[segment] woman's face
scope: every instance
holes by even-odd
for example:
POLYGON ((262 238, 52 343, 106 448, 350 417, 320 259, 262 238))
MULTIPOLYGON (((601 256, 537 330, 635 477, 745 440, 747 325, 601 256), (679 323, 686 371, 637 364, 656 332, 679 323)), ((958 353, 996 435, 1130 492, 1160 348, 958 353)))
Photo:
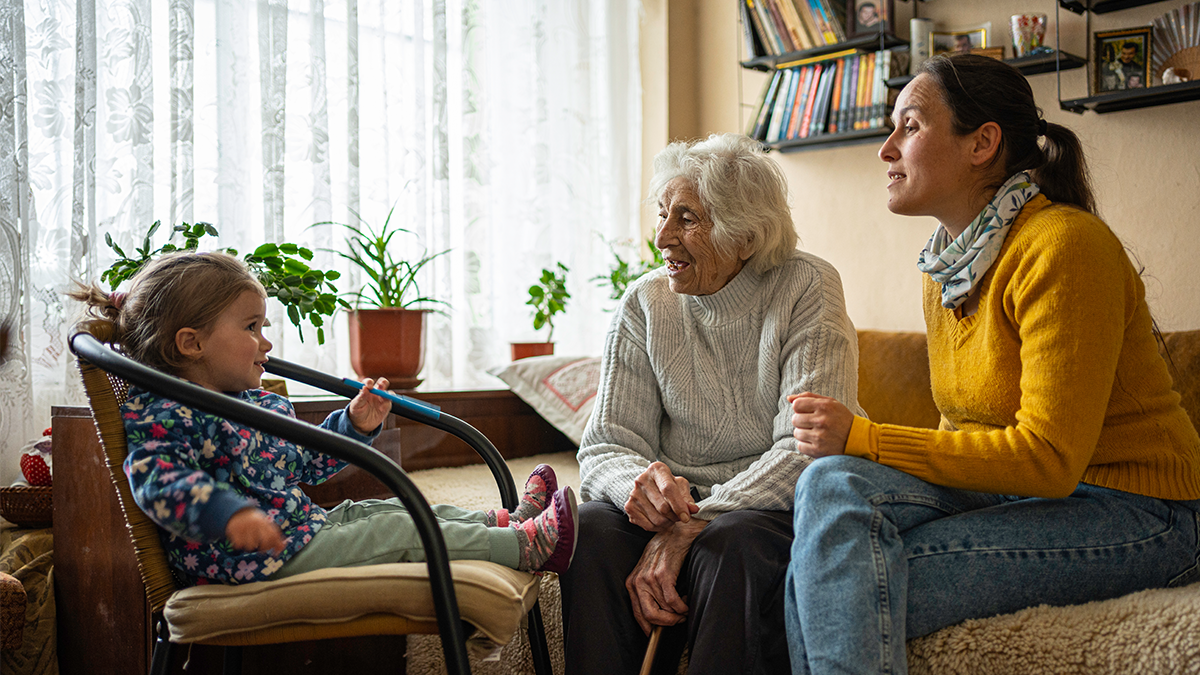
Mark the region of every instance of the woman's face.
POLYGON ((739 273, 744 263, 744 258, 737 255, 721 255, 714 246, 711 237, 713 224, 692 184, 684 178, 676 178, 667 184, 659 201, 659 220, 654 244, 661 250, 667 265, 670 289, 676 293, 691 295, 709 295, 717 292, 739 273))
POLYGON ((922 74, 907 85, 896 100, 893 116, 895 128, 879 151, 880 158, 888 164, 888 208, 895 214, 915 216, 933 216, 953 232, 960 222, 963 230, 983 207, 975 205, 978 199, 980 173, 972 161, 975 139, 973 134, 958 136, 953 127, 951 111, 945 103, 938 86, 928 75, 922 74))

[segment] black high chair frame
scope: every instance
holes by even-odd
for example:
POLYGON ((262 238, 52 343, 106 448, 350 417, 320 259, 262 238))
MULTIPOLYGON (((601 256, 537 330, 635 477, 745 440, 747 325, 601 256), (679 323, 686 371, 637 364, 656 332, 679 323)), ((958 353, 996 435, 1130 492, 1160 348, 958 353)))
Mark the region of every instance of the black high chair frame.
MULTIPOLYGON (((145 366, 113 350, 90 333, 82 330, 71 337, 70 348, 80 359, 141 389, 169 397, 183 404, 258 429, 358 466, 380 481, 409 511, 424 546, 431 590, 448 674, 470 674, 466 645, 469 625, 461 620, 445 544, 433 514, 423 495, 399 465, 373 448, 340 435, 209 390, 145 366)), ((492 443, 482 433, 464 421, 409 398, 392 402, 392 413, 455 435, 483 458, 496 481, 503 507, 514 511, 519 501, 510 470, 492 443)), ((327 374, 273 357, 265 366, 268 372, 348 398, 357 394, 359 389, 327 374)), ((539 605, 535 603, 528 614, 528 633, 536 674, 553 675, 539 605)), ((164 622, 160 621, 151 672, 165 672, 172 644, 167 638, 164 622)), ((241 647, 226 647, 226 672, 237 672, 241 647)))

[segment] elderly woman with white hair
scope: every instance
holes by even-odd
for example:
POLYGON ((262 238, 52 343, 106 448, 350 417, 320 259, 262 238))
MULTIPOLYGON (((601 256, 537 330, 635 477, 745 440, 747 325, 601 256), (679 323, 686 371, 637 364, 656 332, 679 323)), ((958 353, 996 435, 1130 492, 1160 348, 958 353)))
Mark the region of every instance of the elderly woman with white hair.
POLYGON ((783 585, 793 536, 791 506, 795 481, 809 460, 796 451, 789 397, 808 391, 832 397, 857 410, 857 336, 846 312, 839 275, 825 260, 798 250, 783 173, 751 139, 728 133, 694 143, 673 143, 655 158, 650 194, 660 205, 655 242, 667 264, 633 284, 622 300, 607 334, 596 405, 579 450, 581 477, 578 548, 572 568, 561 576, 567 673, 637 673, 653 626, 665 626, 659 653, 660 664, 673 671, 686 642, 691 673, 775 673, 788 671, 783 585))

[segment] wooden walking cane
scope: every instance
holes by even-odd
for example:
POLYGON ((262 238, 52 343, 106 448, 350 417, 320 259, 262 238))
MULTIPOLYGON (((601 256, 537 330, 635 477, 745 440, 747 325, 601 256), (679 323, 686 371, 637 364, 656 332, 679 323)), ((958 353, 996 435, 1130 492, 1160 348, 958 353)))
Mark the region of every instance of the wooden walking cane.
POLYGON ((656 651, 660 640, 663 627, 662 625, 656 625, 652 630, 644 659, 639 675, 650 675, 652 669, 656 651))

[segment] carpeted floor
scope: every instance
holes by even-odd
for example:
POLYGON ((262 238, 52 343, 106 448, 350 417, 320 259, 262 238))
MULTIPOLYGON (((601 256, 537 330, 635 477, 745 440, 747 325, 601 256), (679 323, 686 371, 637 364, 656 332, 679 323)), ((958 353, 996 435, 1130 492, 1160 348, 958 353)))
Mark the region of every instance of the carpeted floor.
MULTIPOLYGON (((966 622, 909 642, 909 668, 912 675, 1149 675, 1200 674, 1200 583, 1181 588, 1145 591, 1112 600, 1071 607, 1036 607, 1007 615, 966 622)), ((485 466, 476 466, 421 471, 409 474, 431 503, 450 503, 469 508, 493 508, 500 500, 485 466)), ((552 573, 543 579, 540 600, 555 673, 563 674, 558 580, 552 573)), ((502 650, 499 662, 472 662, 473 672, 479 675, 498 675, 534 673, 524 630, 502 650)), ((538 462, 553 466, 561 484, 578 488, 579 476, 574 454, 568 452, 513 460, 508 463, 519 488, 538 462)), ((439 675, 443 670, 440 642, 436 636, 410 636, 407 667, 409 675, 439 675)))

